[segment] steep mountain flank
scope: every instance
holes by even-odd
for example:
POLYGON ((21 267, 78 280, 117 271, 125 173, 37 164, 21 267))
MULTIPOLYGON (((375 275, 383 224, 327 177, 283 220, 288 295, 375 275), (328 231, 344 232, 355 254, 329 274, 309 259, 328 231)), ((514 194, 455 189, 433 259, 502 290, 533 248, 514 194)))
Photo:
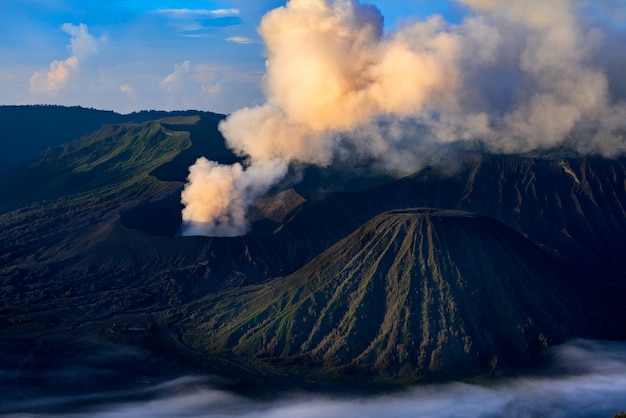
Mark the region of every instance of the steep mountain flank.
MULTIPOLYGON (((606 331, 596 327, 581 295, 578 279, 573 273, 521 236, 496 220, 464 212, 421 209, 395 211, 379 215, 293 274, 256 287, 215 294, 196 306, 191 316, 197 324, 185 337, 196 346, 212 354, 231 357, 259 369, 268 367, 280 373, 328 376, 368 376, 374 379, 411 381, 431 377, 467 376, 496 370, 504 366, 526 366, 536 360, 544 348, 574 336, 606 335, 606 331)), ((607 318, 606 326, 614 324, 607 318)))

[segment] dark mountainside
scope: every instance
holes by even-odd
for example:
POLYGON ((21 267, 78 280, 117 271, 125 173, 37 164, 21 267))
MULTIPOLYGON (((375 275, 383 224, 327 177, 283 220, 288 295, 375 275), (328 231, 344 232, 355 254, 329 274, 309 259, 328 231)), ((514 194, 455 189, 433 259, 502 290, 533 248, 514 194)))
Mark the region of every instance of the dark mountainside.
MULTIPOLYGON (((529 364, 544 347, 574 336, 590 335, 588 317, 595 315, 599 323, 614 324, 626 291, 626 158, 607 159, 596 156, 560 158, 464 154, 396 180, 370 173, 344 180, 340 171, 295 167, 293 177, 304 176, 302 183, 285 184, 250 210, 251 233, 236 238, 176 237, 181 220, 179 199, 189 165, 201 155, 227 164, 238 160, 226 147, 216 126, 224 116, 200 112, 154 113, 156 120, 110 124, 46 151, 37 158, 0 176, 0 339, 3 352, 29 352, 36 358, 42 346, 54 347, 91 337, 106 340, 131 339, 133 343, 166 348, 184 358, 195 357, 181 337, 214 353, 218 348, 265 359, 278 374, 305 375, 299 359, 309 356, 324 378, 345 376, 351 371, 408 381, 426 376, 450 377, 453 364, 468 368, 461 376, 529 364), (354 307, 345 318, 319 322, 325 327, 337 326, 341 333, 316 333, 316 338, 329 338, 330 347, 288 345, 284 337, 312 335, 311 322, 290 322, 290 311, 275 314, 281 331, 268 331, 233 342, 234 331, 221 328, 211 310, 197 301, 217 300, 234 308, 261 290, 295 296, 293 284, 309 279, 313 285, 326 276, 331 286, 345 286, 351 254, 368 241, 357 235, 383 219, 387 225, 367 252, 356 252, 362 260, 385 260, 369 275, 355 277, 353 283, 379 287, 398 270, 413 272, 407 282, 366 298, 362 306, 350 299, 359 293, 337 293, 339 305, 354 307), (393 248, 404 248, 400 236, 422 242, 424 235, 413 232, 437 218, 417 215, 410 226, 401 226, 385 211, 424 207, 473 212, 481 216, 444 216, 446 229, 439 231, 431 264, 412 258, 426 253, 411 244, 396 263, 393 248), (350 330, 361 332, 360 317, 364 310, 384 323, 403 309, 408 311, 403 327, 386 327, 378 342, 392 344, 387 352, 379 345, 368 351, 361 345, 347 352, 350 330), (498 285, 483 294, 503 313, 502 322, 486 327, 484 314, 459 284, 464 281, 480 289, 491 277, 498 285), (417 295, 384 308, 378 298, 425 284, 433 293, 433 300, 417 295), (485 252, 478 265, 465 249, 473 242, 485 252), (259 341, 276 336, 274 351, 258 352, 259 341), (320 254, 343 239, 347 239, 332 258, 320 254), (434 265, 439 271, 437 286, 425 279, 434 265), (452 299, 458 311, 453 322, 447 310, 452 299), (460 343, 464 335, 472 341, 468 354, 460 343), (403 340, 409 357, 392 345, 403 340), (373 355, 381 355, 386 361, 376 365, 373 355), (488 295, 509 300, 510 304, 492 300, 488 295), (432 338, 421 343, 426 328, 432 338), (141 330, 130 338, 126 329, 141 330), (486 272, 479 277, 471 276, 473 270, 486 272), (571 304, 581 301, 580 311, 571 304), (455 244, 455 236, 467 245, 455 244), (507 263, 519 266, 507 271, 507 263), (446 344, 433 342, 441 336, 446 344), (491 340, 482 331, 489 328, 491 340)), ((618 322, 612 330, 598 328, 597 338, 626 338, 626 328, 618 322)), ((277 304, 295 306, 296 300, 278 298, 254 304, 261 310, 277 304)), ((225 312, 244 327, 253 326, 254 317, 235 317, 235 310, 225 312)), ((377 342, 376 329, 370 328, 362 344, 377 342)), ((202 367, 217 360, 202 357, 202 367)), ((320 298, 320 308, 334 305, 320 298)), ((15 356, 5 356, 10 369, 15 356)), ((253 372, 264 374, 261 362, 253 372)), ((354 267, 369 272, 361 262, 354 267)), ((9 123, 5 131, 19 129, 9 123)), ((43 121, 48 107, 41 107, 43 121)))

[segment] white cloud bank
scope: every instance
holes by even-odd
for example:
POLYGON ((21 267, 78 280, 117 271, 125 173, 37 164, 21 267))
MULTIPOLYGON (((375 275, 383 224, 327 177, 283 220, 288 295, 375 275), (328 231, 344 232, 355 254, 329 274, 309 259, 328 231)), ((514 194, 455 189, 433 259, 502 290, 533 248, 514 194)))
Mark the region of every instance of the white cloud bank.
MULTIPOLYGON (((421 417, 452 418, 531 417, 554 418, 560 417, 583 418, 610 417, 626 408, 626 346, 622 343, 599 342, 579 340, 553 349, 554 365, 543 373, 544 377, 530 376, 506 379, 482 385, 455 383, 432 385, 418 385, 401 393, 383 395, 351 396, 344 394, 274 393, 273 399, 257 401, 212 386, 211 379, 185 377, 133 392, 113 393, 109 399, 105 393, 82 398, 78 403, 74 397, 31 399, 27 402, 14 401, 5 406, 15 411, 45 409, 57 411, 71 410, 74 418, 151 418, 168 417, 206 418, 210 417, 267 418, 376 418, 381 417, 410 418, 421 417), (144 396, 145 400, 123 403, 122 399, 137 399, 144 396), (77 411, 76 406, 82 404, 88 412, 77 411), (93 399, 93 405, 86 404, 85 399, 93 399)), ((61 413, 30 413, 31 418, 55 418, 68 415, 61 413)))

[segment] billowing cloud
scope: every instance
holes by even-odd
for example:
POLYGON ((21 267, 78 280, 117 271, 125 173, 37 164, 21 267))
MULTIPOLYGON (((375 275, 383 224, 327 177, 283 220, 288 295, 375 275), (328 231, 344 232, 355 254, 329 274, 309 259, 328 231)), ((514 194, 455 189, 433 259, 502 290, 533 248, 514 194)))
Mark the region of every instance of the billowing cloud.
POLYGON ((78 72, 80 63, 86 59, 89 55, 97 53, 102 39, 96 39, 88 32, 88 28, 86 24, 74 25, 67 23, 62 25, 62 29, 72 37, 68 46, 72 53, 70 57, 65 60, 56 60, 51 62, 48 71, 36 71, 30 78, 30 90, 32 94, 37 95, 42 94, 49 95, 53 95, 66 85, 68 81, 74 74, 78 72))
MULTIPOLYGON (((612 100, 607 72, 594 64, 593 55, 603 40, 601 29, 587 26, 579 16, 580 9, 574 0, 458 0, 474 10, 460 24, 450 24, 439 16, 412 21, 392 33, 383 34, 383 17, 375 7, 352 0, 290 0, 287 4, 266 14, 258 28, 267 48, 266 73, 264 79, 266 103, 260 106, 238 110, 219 126, 229 146, 248 161, 239 176, 246 177, 248 171, 257 164, 280 161, 286 164, 295 161, 326 165, 343 158, 363 157, 376 160, 380 167, 409 171, 427 156, 429 145, 461 141, 478 141, 497 151, 521 151, 560 144, 578 130, 599 132, 596 137, 578 145, 581 150, 609 153, 625 151, 626 145, 610 133, 626 122, 626 105, 612 100)), ((246 226, 239 226, 220 230, 243 231, 246 226)), ((185 217, 186 227, 195 222, 194 217, 185 217)), ((246 203, 249 199, 236 195, 235 200, 246 203)), ((236 219, 221 213, 216 219, 236 219)), ((204 169, 219 170, 216 165, 204 169)))
POLYGON ((80 59, 85 59, 88 55, 97 53, 99 50, 99 46, 103 39, 97 39, 90 34, 89 34, 87 25, 83 24, 75 25, 68 23, 62 24, 62 29, 71 36, 70 47, 72 54, 80 59))
POLYGON ((623 103, 611 103, 607 72, 593 64, 593 52, 602 42, 603 36, 598 28, 584 28, 577 15, 577 3, 569 0, 558 0, 547 2, 538 0, 522 1, 488 0, 461 0, 462 2, 486 11, 488 17, 499 30, 503 37, 505 47, 514 46, 517 50, 514 56, 520 76, 516 81, 520 98, 510 103, 502 119, 506 130, 496 131, 496 135, 505 135, 513 140, 505 144, 504 149, 521 149, 559 144, 574 130, 593 127, 609 131, 620 126, 626 119, 626 108, 623 103), (524 42, 519 45, 512 37, 522 34, 524 42), (521 85, 526 85, 526 92, 521 91, 521 85))
POLYGON ((63 61, 54 61, 50 63, 50 67, 47 72, 39 71, 35 72, 30 78, 30 91, 34 94, 54 94, 64 86, 72 74, 78 70, 78 59, 75 55, 63 61))
POLYGON ((269 187, 286 174, 287 166, 284 162, 277 160, 260 163, 248 168, 244 173, 244 168, 239 164, 228 166, 218 164, 201 157, 190 169, 189 183, 182 194, 182 201, 185 206, 182 215, 186 228, 183 233, 190 235, 202 235, 209 234, 225 236, 241 235, 246 232, 246 208, 264 193, 269 187), (194 222, 186 222, 192 219, 194 222))

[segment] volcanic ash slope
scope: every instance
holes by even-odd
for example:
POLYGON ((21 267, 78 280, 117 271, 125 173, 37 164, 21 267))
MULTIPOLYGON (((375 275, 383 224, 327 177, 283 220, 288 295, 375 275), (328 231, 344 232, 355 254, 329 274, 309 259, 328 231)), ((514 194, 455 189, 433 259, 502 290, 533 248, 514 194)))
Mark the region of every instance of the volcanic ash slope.
POLYGON ((576 336, 593 336, 593 309, 586 298, 583 284, 579 278, 528 240, 496 220, 464 212, 427 209, 411 209, 384 213, 374 218, 292 275, 260 285, 212 295, 193 308, 193 327, 186 335, 186 340, 206 352, 234 359, 250 366, 280 373, 325 379, 364 377, 382 381, 407 382, 425 379, 475 376, 507 367, 521 367, 533 365, 545 348, 576 336))

